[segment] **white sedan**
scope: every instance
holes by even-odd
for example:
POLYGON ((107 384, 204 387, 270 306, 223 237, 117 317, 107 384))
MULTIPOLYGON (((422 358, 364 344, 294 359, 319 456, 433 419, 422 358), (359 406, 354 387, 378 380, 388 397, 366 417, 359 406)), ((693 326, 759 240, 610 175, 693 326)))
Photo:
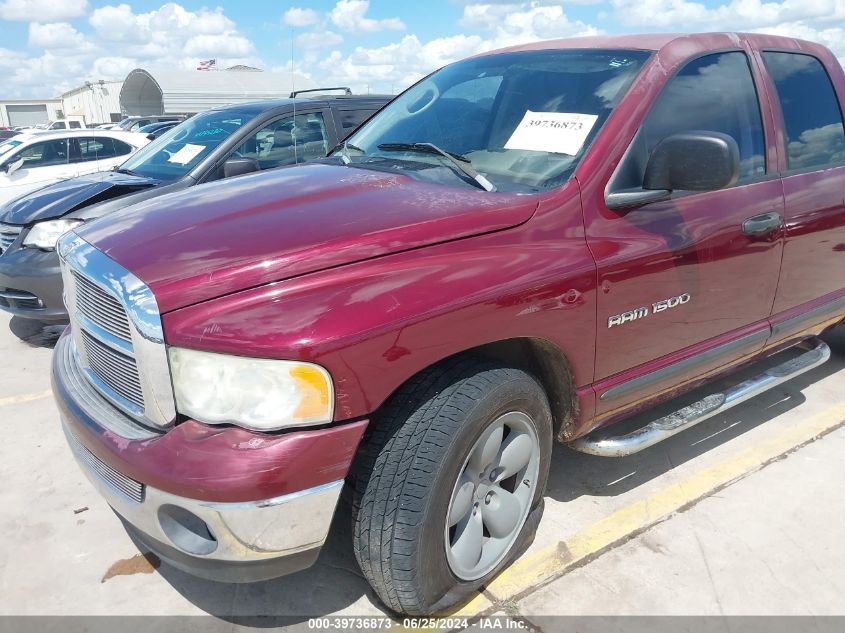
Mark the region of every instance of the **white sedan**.
POLYGON ((150 142, 146 135, 119 131, 87 129, 74 131, 26 132, 15 136, 0 144, 0 205, 32 191, 61 180, 99 171, 104 171, 121 164, 132 154, 150 142))

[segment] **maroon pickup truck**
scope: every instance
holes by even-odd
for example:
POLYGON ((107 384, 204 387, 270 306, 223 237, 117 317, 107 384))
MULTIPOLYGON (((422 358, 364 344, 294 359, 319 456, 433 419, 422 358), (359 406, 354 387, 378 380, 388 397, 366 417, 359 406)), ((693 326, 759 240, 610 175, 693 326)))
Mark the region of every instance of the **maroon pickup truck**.
POLYGON ((355 555, 377 595, 393 611, 424 615, 459 602, 501 570, 530 543, 540 518, 553 441, 608 458, 635 453, 825 361, 831 352, 817 336, 845 319, 845 75, 829 51, 815 44, 767 35, 709 34, 602 37, 535 43, 486 54, 444 67, 410 88, 364 125, 329 157, 311 164, 232 179, 149 201, 68 233, 59 244, 71 326, 54 350, 53 383, 68 440, 83 469, 138 540, 176 567, 220 581, 254 581, 296 571, 315 562, 344 488, 348 491, 355 555), (789 360, 633 431, 611 424, 790 346, 789 360))

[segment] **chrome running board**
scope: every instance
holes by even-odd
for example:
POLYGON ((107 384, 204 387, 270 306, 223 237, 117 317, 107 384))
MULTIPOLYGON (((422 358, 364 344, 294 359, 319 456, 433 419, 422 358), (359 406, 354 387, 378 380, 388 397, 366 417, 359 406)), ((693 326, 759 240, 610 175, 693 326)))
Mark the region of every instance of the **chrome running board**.
POLYGON ((607 431, 603 429, 576 440, 568 445, 573 449, 593 455, 608 457, 622 457, 637 453, 701 422, 740 404, 761 393, 779 385, 826 362, 830 357, 830 349, 821 339, 811 338, 797 346, 807 350, 801 355, 772 368, 721 393, 715 393, 679 410, 658 419, 639 429, 621 436, 608 436, 607 431))

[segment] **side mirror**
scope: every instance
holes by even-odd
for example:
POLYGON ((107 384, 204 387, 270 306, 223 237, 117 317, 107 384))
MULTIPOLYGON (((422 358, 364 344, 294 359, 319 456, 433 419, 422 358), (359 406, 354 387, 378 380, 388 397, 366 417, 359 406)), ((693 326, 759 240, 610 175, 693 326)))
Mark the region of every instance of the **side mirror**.
POLYGON ((671 135, 659 142, 652 152, 645 170, 643 189, 653 191, 657 190, 712 191, 724 188, 737 182, 740 169, 739 149, 735 140, 726 134, 714 132, 695 131, 671 135))
POLYGON ((25 160, 21 157, 7 164, 5 168, 6 173, 10 175, 14 173, 20 169, 23 165, 25 160))
POLYGON ((223 163, 223 177, 228 178, 245 174, 257 171, 259 171, 260 167, 257 161, 251 158, 237 157, 230 157, 223 163))

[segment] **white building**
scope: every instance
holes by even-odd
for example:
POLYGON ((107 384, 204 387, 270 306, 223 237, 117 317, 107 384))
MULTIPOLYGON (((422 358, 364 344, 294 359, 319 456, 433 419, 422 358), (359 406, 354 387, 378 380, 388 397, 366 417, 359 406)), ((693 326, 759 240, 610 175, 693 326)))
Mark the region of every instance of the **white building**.
POLYGON ((0 101, 0 127, 34 126, 47 123, 53 120, 63 117, 62 104, 61 99, 48 99, 44 100, 6 100, 0 101))
POLYGON ((68 117, 82 116, 88 125, 120 121, 123 117, 121 113, 119 97, 123 82, 119 81, 87 81, 82 85, 62 94, 60 98, 64 115, 68 117))
POLYGON ((153 70, 139 68, 130 72, 124 81, 87 81, 82 85, 64 93, 57 99, 0 101, 0 127, 32 126, 67 117, 83 117, 87 125, 119 121, 128 115, 191 114, 226 104, 288 97, 293 90, 302 90, 317 87, 312 81, 299 74, 266 72, 247 66, 236 66, 226 70, 216 71, 153 70))
POLYGON ((314 82, 299 74, 254 71, 257 69, 212 71, 152 70, 138 68, 130 72, 123 83, 120 95, 120 110, 126 115, 192 114, 227 104, 270 99, 287 98, 293 90, 316 88, 314 82))

